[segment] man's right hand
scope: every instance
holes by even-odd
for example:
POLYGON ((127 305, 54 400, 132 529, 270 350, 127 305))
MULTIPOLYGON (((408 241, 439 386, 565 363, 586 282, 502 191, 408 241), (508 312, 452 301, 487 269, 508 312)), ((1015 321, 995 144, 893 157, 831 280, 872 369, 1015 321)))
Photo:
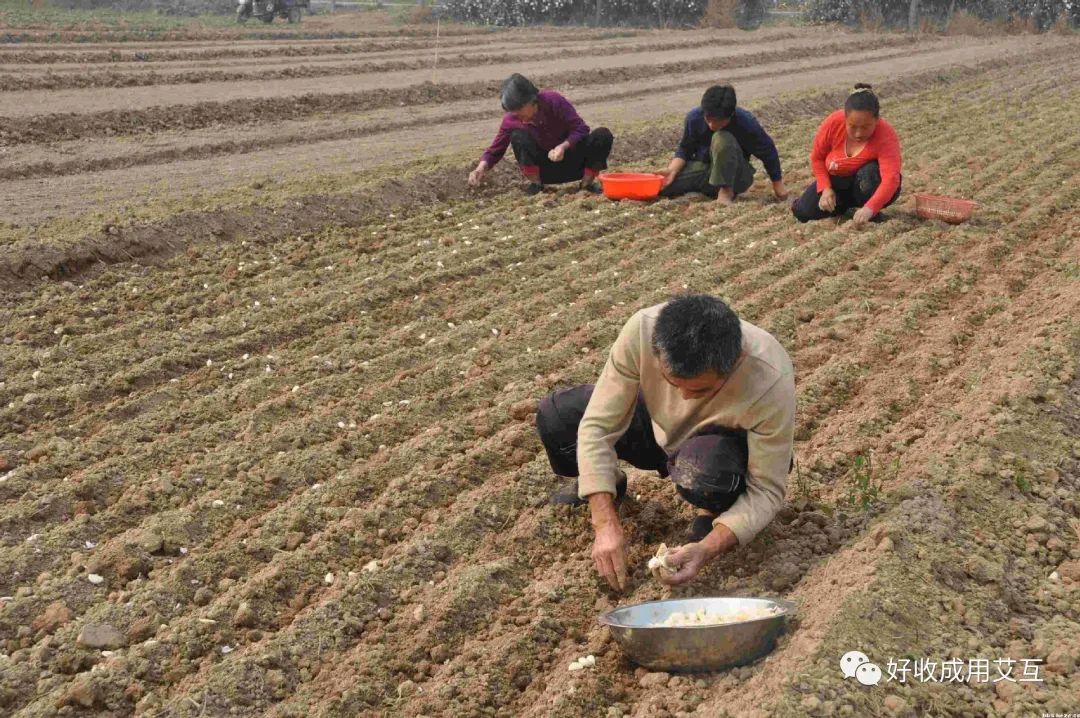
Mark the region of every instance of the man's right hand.
POLYGON ((614 505, 614 497, 607 492, 589 495, 589 500, 595 534, 592 555, 598 573, 617 591, 623 591, 628 584, 625 545, 625 536, 614 505))
POLYGON ((836 207, 836 196, 835 191, 831 188, 824 190, 819 201, 819 207, 822 211, 829 212, 833 212, 836 207))
POLYGON ((477 187, 482 183, 487 171, 487 167, 485 163, 481 162, 468 176, 468 184, 473 187, 477 187))
POLYGON ((662 185, 662 189, 669 187, 675 180, 679 173, 668 170, 663 171, 656 173, 662 175, 663 175, 664 179, 662 185))

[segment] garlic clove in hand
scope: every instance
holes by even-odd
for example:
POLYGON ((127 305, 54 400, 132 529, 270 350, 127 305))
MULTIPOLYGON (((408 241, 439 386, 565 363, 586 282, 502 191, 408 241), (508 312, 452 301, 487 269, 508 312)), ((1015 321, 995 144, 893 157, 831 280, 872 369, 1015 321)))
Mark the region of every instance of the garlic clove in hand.
POLYGON ((658 548, 656 553, 648 562, 648 570, 656 579, 671 577, 677 570, 668 563, 668 557, 670 554, 668 547, 662 543, 658 548))

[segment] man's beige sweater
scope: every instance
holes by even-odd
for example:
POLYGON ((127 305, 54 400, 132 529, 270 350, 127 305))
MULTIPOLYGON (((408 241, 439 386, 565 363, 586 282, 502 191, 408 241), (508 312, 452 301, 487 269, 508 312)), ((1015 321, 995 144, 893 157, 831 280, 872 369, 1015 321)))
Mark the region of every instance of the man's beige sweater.
POLYGON ((744 357, 723 386, 711 396, 685 401, 660 372, 658 358, 651 348, 652 331, 663 304, 637 311, 625 324, 613 346, 578 429, 579 496, 584 497, 597 492, 615 493, 619 465, 614 446, 631 422, 639 390, 643 393, 657 443, 669 454, 700 430, 713 425, 747 431, 749 473, 746 490, 732 507, 714 520, 730 529, 743 546, 768 524, 782 505, 793 449, 795 402, 794 371, 788 354, 771 334, 747 322, 741 321, 744 357))

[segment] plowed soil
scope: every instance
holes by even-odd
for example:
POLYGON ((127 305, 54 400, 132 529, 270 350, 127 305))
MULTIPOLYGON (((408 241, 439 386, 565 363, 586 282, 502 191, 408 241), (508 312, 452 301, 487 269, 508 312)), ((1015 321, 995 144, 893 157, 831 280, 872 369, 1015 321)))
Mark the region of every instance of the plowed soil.
MULTIPOLYGON (((717 34, 714 48, 697 31, 602 39, 598 32, 546 29, 467 36, 475 59, 425 86, 413 70, 366 74, 391 101, 369 107, 360 87, 260 83, 258 105, 224 59, 238 95, 212 102, 197 83, 151 86, 127 107, 66 91, 0 92, 0 188, 5 198, 0 281, 0 707, 3 715, 278 716, 1024 716, 1075 711, 1080 702, 1080 377, 1080 70, 1074 38, 919 39, 812 29, 717 34), (634 471, 623 513, 633 569, 629 591, 616 596, 593 574, 587 512, 545 504, 556 483, 532 425, 537 400, 553 388, 594 380, 623 321, 637 308, 686 290, 715 292, 786 345, 798 371, 797 465, 783 511, 764 533, 674 592, 651 580, 644 565, 659 543, 678 544, 691 514, 668 482, 634 471), (884 223, 853 231, 845 221, 798 225, 761 179, 731 210, 694 200, 623 204, 563 190, 524 198, 509 159, 482 190, 468 191, 462 180, 497 125, 493 89, 506 67, 482 43, 557 42, 568 52, 529 64, 574 100, 587 121, 616 131, 613 166, 634 170, 667 164, 685 111, 720 71, 776 138, 792 193, 811 181, 806 156, 814 129, 856 79, 873 81, 904 146, 904 192, 884 223), (785 596, 798 606, 774 653, 750 666, 709 674, 656 674, 634 666, 595 621, 608 607, 671 596, 785 596), (989 680, 890 680, 900 660, 990 660, 989 680), (971 222, 956 226, 916 218, 915 191, 971 197, 980 203, 971 222), (868 688, 842 676, 840 656, 859 649, 882 667, 883 683, 868 688), (102 646, 85 646, 93 625, 114 628, 102 646), (591 653, 597 666, 571 673, 569 663, 591 653), (1036 665, 1038 680, 1021 680, 1021 661, 1036 665), (1010 681, 992 666, 1016 661, 1010 681)), ((262 47, 307 42, 285 32, 262 47)))

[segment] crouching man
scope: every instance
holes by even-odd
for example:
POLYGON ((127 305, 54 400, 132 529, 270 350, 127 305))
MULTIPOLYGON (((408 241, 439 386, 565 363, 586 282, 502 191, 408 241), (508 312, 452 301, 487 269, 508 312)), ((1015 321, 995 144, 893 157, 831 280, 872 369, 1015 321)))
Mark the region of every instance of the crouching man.
POLYGON ((736 105, 736 93, 731 85, 716 85, 707 89, 702 98, 700 106, 690 111, 685 117, 683 134, 670 165, 663 173, 665 177, 661 193, 665 197, 675 197, 691 192, 700 192, 724 205, 732 205, 737 196, 747 191, 753 184, 755 172, 748 159, 753 155, 762 162, 772 183, 773 193, 778 200, 785 200, 788 195, 783 179, 778 150, 772 138, 750 112, 736 105))
POLYGON ((552 503, 576 505, 589 503, 595 536, 592 554, 598 572, 618 591, 627 586, 626 544, 616 507, 626 490, 626 475, 619 467, 620 459, 673 481, 680 496, 698 510, 686 534, 687 543, 668 554, 668 564, 678 569, 666 582, 675 585, 691 581, 710 560, 753 539, 783 505, 787 475, 792 465, 795 400, 794 375, 790 356, 771 334, 739 318, 722 300, 710 295, 685 295, 635 313, 621 330, 597 383, 554 392, 540 402, 536 424, 555 474, 574 479, 553 494, 552 503))

